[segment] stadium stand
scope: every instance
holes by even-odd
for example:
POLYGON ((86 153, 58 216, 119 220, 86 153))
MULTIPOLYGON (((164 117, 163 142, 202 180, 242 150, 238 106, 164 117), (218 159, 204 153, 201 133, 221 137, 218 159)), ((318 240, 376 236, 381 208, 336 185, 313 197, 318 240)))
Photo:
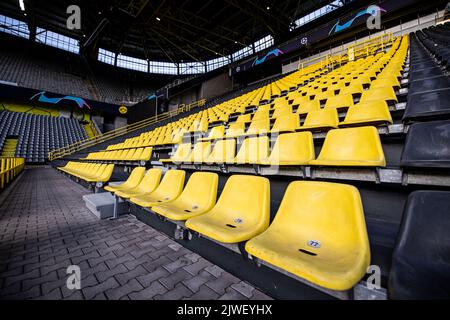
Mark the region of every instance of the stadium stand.
POLYGON ((53 150, 87 139, 87 135, 83 127, 77 120, 61 117, 57 117, 5 111, 0 111, 0 150, 3 150, 12 136, 18 139, 15 147, 14 156, 25 158, 27 163, 42 163, 46 162, 48 154, 53 150))

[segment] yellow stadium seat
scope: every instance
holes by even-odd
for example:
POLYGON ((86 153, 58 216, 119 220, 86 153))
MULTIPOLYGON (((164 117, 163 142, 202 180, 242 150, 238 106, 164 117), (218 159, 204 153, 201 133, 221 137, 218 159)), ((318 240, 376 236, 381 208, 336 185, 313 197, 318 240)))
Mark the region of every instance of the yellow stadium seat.
POLYGON ((245 134, 245 123, 243 122, 237 122, 230 124, 228 130, 227 128, 226 137, 228 138, 237 137, 245 134))
POLYGON ((291 183, 287 189, 274 220, 269 228, 263 233, 247 242, 245 248, 251 255, 321 287, 338 291, 348 290, 355 286, 364 276, 370 263, 370 249, 363 209, 359 192, 355 187, 349 185, 321 182, 296 181, 291 183))
POLYGON ((207 141, 211 140, 220 139, 224 137, 224 135, 225 129, 224 131, 224 126, 217 126, 212 128, 208 136, 208 137, 200 139, 200 141, 207 141))
POLYGON ((297 110, 297 114, 306 114, 313 111, 317 111, 320 110, 320 102, 316 100, 312 101, 304 101, 302 104, 301 102, 297 110))
POLYGON ((246 135, 260 134, 266 133, 270 131, 270 120, 268 117, 260 120, 256 120, 252 121, 246 133, 246 135))
POLYGON ((209 164, 215 163, 220 164, 225 163, 231 161, 235 158, 236 152, 236 139, 227 139, 225 140, 220 140, 216 142, 210 154, 203 162, 209 164))
POLYGON ((153 211, 171 220, 177 221, 190 219, 190 218, 204 214, 212 209, 216 202, 218 183, 218 176, 216 173, 202 172, 196 172, 192 174, 183 191, 179 197, 173 201, 152 207, 152 211, 153 211))
POLYGON ((361 104, 358 104, 348 109, 346 116, 344 121, 339 124, 340 126, 357 125, 364 124, 369 125, 388 124, 392 124, 393 122, 387 103, 384 101, 380 100, 378 101, 372 101, 361 104))
POLYGON ((296 131, 299 127, 300 129, 300 122, 299 115, 295 114, 291 114, 291 115, 284 116, 277 118, 271 130, 272 133, 279 132, 291 132, 296 131))
POLYGON ((151 193, 130 198, 130 201, 140 206, 145 207, 151 207, 158 204, 174 200, 181 194, 184 185, 185 177, 185 171, 181 170, 170 170, 165 173, 161 182, 155 190, 151 193))
POLYGON ((284 105, 282 106, 276 106, 272 115, 272 118, 275 119, 280 118, 278 117, 288 116, 292 114, 292 106, 290 105, 284 105))
POLYGON ((137 161, 139 160, 141 156, 143 151, 144 151, 144 148, 138 148, 137 150, 136 148, 134 154, 130 157, 130 161, 137 161))
POLYGON ((372 83, 370 87, 372 89, 382 87, 390 86, 394 88, 395 89, 397 89, 401 87, 401 85, 397 77, 392 75, 390 76, 380 76, 375 80, 372 83))
POLYGON ((161 162, 171 162, 176 163, 189 162, 191 158, 191 144, 189 143, 179 144, 176 150, 174 155, 169 159, 160 159, 161 162))
POLYGON ((241 123, 250 122, 251 120, 251 114, 243 114, 245 115, 241 115, 237 118, 236 122, 241 123))
POLYGON ((104 189, 110 192, 114 192, 116 191, 123 190, 132 189, 138 186, 144 176, 145 172, 145 167, 138 167, 134 169, 133 170, 127 180, 123 183, 119 185, 115 186, 106 186, 104 189))
POLYGON ((236 156, 233 160, 225 162, 232 164, 255 164, 262 160, 268 158, 269 146, 269 137, 264 136, 262 137, 254 137, 246 138, 243 142, 236 156))
POLYGON ((336 109, 322 109, 318 111, 310 111, 307 115, 304 124, 299 128, 303 130, 308 130, 315 129, 317 130, 322 129, 333 128, 337 128, 339 123, 339 119, 338 114, 336 109))
POLYGON ((339 95, 344 95, 351 94, 352 96, 356 95, 360 95, 362 94, 364 90, 362 85, 359 83, 354 83, 356 84, 351 84, 348 86, 341 87, 341 89, 339 93, 339 95))
POLYGON ((150 160, 152 156, 153 148, 151 147, 145 147, 142 153, 138 159, 136 160, 141 161, 150 161, 150 160))
POLYGON ((229 178, 225 186, 217 203, 212 210, 200 216, 192 218, 186 221, 186 227, 210 238, 223 243, 237 243, 246 241, 265 231, 269 225, 270 211, 270 183, 267 178, 254 176, 234 175, 229 178))
POLYGON ((354 105, 354 103, 353 98, 351 94, 347 94, 345 95, 341 94, 336 96, 335 96, 328 99, 325 105, 325 108, 333 108, 338 110, 342 109, 346 109, 354 105))
POLYGON ((191 154, 191 156, 189 162, 196 163, 201 163, 208 157, 211 152, 211 142, 207 141, 205 142, 199 142, 194 145, 194 148, 191 154))
POLYGON ((113 173, 114 169, 114 164, 109 164, 111 165, 106 165, 104 166, 93 175, 81 176, 82 179, 88 182, 105 182, 109 181, 113 173))
POLYGON ((350 128, 330 130, 327 135, 321 151, 317 159, 310 161, 310 165, 327 166, 371 166, 384 167, 386 163, 379 135, 377 129, 371 126, 367 127, 350 128))
POLYGON ((282 134, 278 136, 271 153, 269 157, 258 162, 258 164, 263 165, 279 166, 288 165, 307 165, 310 161, 315 159, 315 153, 313 140, 313 136, 311 132, 299 132, 297 133, 290 133, 282 134))
POLYGON ((361 97, 360 103, 374 101, 378 101, 380 100, 388 102, 398 102, 398 100, 393 88, 391 87, 379 87, 377 88, 371 89, 364 91, 361 97))
POLYGON ((162 174, 162 169, 149 169, 137 187, 129 189, 123 190, 115 191, 115 195, 116 195, 122 198, 128 199, 132 197, 136 197, 143 196, 152 192, 156 189, 160 182, 162 174))
POLYGON ((268 109, 266 110, 257 110, 254 114, 252 118, 252 122, 256 121, 261 120, 269 119, 270 117, 270 113, 268 109))

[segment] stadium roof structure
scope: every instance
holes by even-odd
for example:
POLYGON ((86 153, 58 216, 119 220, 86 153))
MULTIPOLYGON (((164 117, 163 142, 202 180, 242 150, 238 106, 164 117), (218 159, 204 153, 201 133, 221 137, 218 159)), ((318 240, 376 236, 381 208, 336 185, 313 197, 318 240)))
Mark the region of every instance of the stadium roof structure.
POLYGON ((296 19, 330 4, 331 0, 308 0, 304 1, 278 0, 253 1, 249 0, 215 0, 201 1, 189 0, 185 1, 175 0, 116 0, 112 1, 60 0, 39 1, 35 0, 23 0, 24 7, 21 11, 20 0, 2 0, 0 4, 0 13, 27 23, 30 30, 30 38, 34 39, 41 28, 53 31, 80 40, 81 48, 103 48, 110 51, 150 60, 174 62, 193 61, 202 61, 232 54, 269 35, 275 39, 289 33, 296 19), (68 30, 66 24, 68 16, 67 7, 74 4, 81 8, 81 30, 68 30))

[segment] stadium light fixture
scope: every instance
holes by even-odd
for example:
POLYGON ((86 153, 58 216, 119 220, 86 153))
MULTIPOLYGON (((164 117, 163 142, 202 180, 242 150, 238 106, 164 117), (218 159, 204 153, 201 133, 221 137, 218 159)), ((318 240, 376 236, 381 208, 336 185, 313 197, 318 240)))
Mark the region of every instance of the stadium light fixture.
POLYGON ((158 21, 160 21, 162 20, 158 17, 156 17, 157 22, 158 21))
POLYGON ((22 11, 25 11, 25 5, 24 0, 19 0, 19 4, 22 11))

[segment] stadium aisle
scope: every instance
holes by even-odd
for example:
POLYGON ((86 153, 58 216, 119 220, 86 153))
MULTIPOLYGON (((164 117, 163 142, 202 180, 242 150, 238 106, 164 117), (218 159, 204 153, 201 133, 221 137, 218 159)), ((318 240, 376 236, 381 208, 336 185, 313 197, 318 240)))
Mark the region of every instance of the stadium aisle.
POLYGON ((13 187, 12 191, 0 206, 0 299, 267 299, 271 299, 261 292, 173 241, 166 236, 130 216, 115 221, 99 220, 85 208, 82 196, 89 192, 83 187, 61 175, 51 168, 42 167, 26 170, 13 187), (67 269, 70 265, 79 265, 81 272, 81 290, 69 290, 66 283, 68 278, 67 269))

